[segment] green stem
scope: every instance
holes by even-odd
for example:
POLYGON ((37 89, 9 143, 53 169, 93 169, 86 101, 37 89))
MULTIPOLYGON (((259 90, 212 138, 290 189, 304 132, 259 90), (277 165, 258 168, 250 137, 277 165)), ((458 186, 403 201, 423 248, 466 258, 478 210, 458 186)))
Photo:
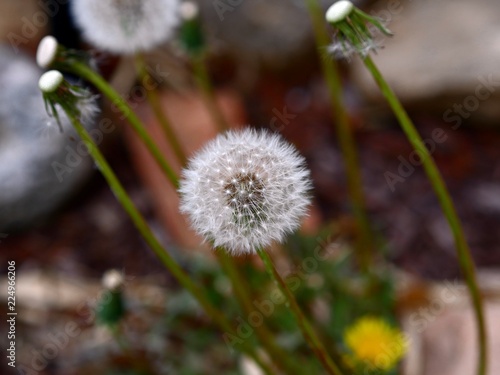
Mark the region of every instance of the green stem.
POLYGON ((70 67, 73 72, 91 83, 109 99, 127 119, 134 130, 146 146, 163 171, 165 175, 172 183, 178 189, 179 184, 177 175, 167 162, 142 123, 124 99, 98 74, 89 67, 84 64, 77 61, 72 61, 70 67))
POLYGON ((456 246, 459 262, 466 281, 473 304, 478 331, 479 343, 479 359, 477 375, 486 375, 487 351, 487 340, 482 301, 475 273, 475 269, 470 250, 464 235, 461 223, 442 177, 429 152, 411 120, 398 99, 374 63, 369 55, 363 61, 367 69, 372 75, 384 96, 388 102, 399 122, 408 139, 421 158, 424 169, 438 198, 439 202, 452 231, 456 246))
POLYGON ((143 366, 142 361, 135 356, 131 347, 127 341, 124 334, 122 333, 118 324, 113 325, 108 327, 123 356, 128 359, 131 367, 138 373, 142 373, 144 370, 143 366))
MULTIPOLYGON (((237 335, 223 314, 216 308, 212 304, 207 298, 204 292, 193 282, 188 274, 182 269, 162 246, 156 238, 143 217, 136 207, 89 134, 73 114, 72 109, 60 103, 78 134, 86 145, 90 154, 119 202, 125 210, 132 220, 134 224, 150 247, 163 264, 186 290, 192 294, 198 302, 204 309, 209 317, 223 330, 232 334, 237 335)), ((252 347, 245 343, 242 343, 240 348, 259 364, 266 374, 272 375, 272 371, 267 364, 263 362, 252 347)))
MULTIPOLYGON (((372 232, 369 219, 366 210, 366 205, 363 191, 361 173, 356 147, 350 127, 349 122, 348 114, 342 102, 342 86, 337 64, 334 60, 320 54, 322 71, 327 83, 332 103, 333 114, 336 121, 336 129, 340 147, 346 166, 347 184, 353 211, 360 233, 357 246, 359 262, 361 267, 364 271, 368 271, 373 259, 373 255, 372 251, 374 247, 372 232)), ((312 21, 317 46, 321 52, 329 43, 329 38, 324 18, 324 14, 317 0, 306 0, 312 21)))
POLYGON ((112 324, 114 325, 108 326, 108 328, 112 334, 113 337, 118 346, 124 355, 130 356, 130 348, 120 331, 120 328, 118 324, 112 324))
MULTIPOLYGON (((218 260, 231 282, 234 294, 243 311, 248 315, 255 311, 255 307, 251 303, 252 298, 249 292, 250 287, 246 281, 241 275, 233 259, 228 255, 224 249, 220 248, 216 252, 218 260)), ((300 366, 293 362, 284 350, 277 345, 273 334, 269 331, 264 323, 255 326, 255 331, 260 340, 276 365, 287 374, 292 375, 301 375, 300 366)))
POLYGON ((153 79, 147 70, 144 58, 142 55, 137 55, 136 60, 137 70, 142 84, 146 91, 147 99, 160 125, 165 136, 181 165, 185 165, 187 161, 185 152, 183 150, 173 129, 171 122, 162 107, 156 91, 156 87, 146 87, 145 83, 153 81, 153 79))
POLYGON ((203 96, 203 98, 213 120, 218 127, 220 132, 223 132, 229 129, 226 119, 219 106, 216 100, 215 95, 205 63, 203 54, 199 54, 192 57, 192 62, 196 81, 203 96))
POLYGON ((269 275, 275 281, 287 300, 292 313, 293 313, 304 336, 317 357, 329 374, 336 375, 342 375, 343 373, 340 369, 334 362, 315 333, 313 328, 299 306, 294 296, 287 286, 285 282, 281 277, 268 254, 263 249, 258 249, 257 252, 262 260, 269 275))

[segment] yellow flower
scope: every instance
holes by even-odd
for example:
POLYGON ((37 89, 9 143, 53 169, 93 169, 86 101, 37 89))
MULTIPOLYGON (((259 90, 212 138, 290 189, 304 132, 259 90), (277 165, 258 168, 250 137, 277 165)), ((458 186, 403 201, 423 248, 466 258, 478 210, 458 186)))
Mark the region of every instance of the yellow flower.
POLYGON ((347 329, 344 334, 344 341, 351 353, 349 362, 356 365, 352 367, 361 366, 385 371, 393 368, 406 352, 408 347, 408 342, 402 332, 397 328, 392 327, 381 318, 367 316, 360 319, 347 329))

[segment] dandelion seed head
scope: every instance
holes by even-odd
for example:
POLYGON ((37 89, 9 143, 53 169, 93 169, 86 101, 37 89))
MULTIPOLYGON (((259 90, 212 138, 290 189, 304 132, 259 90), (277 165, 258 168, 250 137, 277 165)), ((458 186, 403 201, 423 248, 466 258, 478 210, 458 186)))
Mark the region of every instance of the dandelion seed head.
POLYGON ((76 24, 81 30, 85 38, 94 45, 104 50, 119 54, 133 54, 138 52, 150 50, 170 38, 179 21, 178 9, 180 0, 73 0, 72 12, 76 24))
MULTIPOLYGON (((65 110, 62 111, 63 108, 71 108, 72 111, 84 127, 94 123, 97 116, 100 110, 97 103, 98 95, 93 95, 87 89, 72 85, 65 81, 64 76, 58 70, 51 70, 41 75, 38 84, 40 90, 41 90, 47 113, 51 118, 56 121, 61 131, 63 131, 63 126, 59 112, 63 112, 66 118, 65 110)), ((46 121, 47 128, 52 128, 52 121, 46 121)))
POLYGON ((183 1, 180 6, 179 9, 179 13, 182 19, 185 20, 191 20, 196 18, 199 14, 199 10, 198 6, 195 2, 191 1, 183 1))
POLYGON ((181 211, 187 214, 194 229, 216 247, 223 247, 233 254, 251 253, 276 241, 281 242, 286 235, 297 228, 310 203, 309 191, 311 187, 309 173, 305 167, 305 160, 294 147, 283 140, 280 136, 261 131, 249 130, 231 131, 221 135, 207 144, 204 149, 197 153, 184 171, 180 186, 181 202, 181 211))
POLYGON ((352 56, 357 54, 364 58, 371 52, 375 52, 380 48, 381 44, 375 38, 381 34, 388 36, 392 35, 391 31, 386 27, 382 21, 365 13, 353 5, 351 1, 341 0, 334 3, 327 11, 325 15, 326 20, 332 25, 335 30, 334 42, 326 49, 332 57, 339 58, 345 58, 349 61, 352 56))
POLYGON ((102 283, 104 287, 105 288, 109 290, 114 290, 115 291, 120 289, 125 283, 125 278, 122 272, 119 271, 115 269, 112 269, 105 272, 102 279, 102 283))

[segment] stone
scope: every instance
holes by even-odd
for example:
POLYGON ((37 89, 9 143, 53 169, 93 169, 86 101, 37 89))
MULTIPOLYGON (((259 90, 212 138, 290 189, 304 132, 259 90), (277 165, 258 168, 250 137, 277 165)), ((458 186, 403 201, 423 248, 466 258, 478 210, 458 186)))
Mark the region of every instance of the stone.
POLYGON ((78 148, 80 141, 65 116, 61 112, 62 133, 54 119, 48 116, 38 84, 39 78, 43 72, 35 65, 34 60, 21 52, 15 53, 7 46, 0 46, 0 201, 0 232, 9 232, 26 226, 38 219, 42 219, 52 212, 72 194, 85 181, 92 169, 91 159, 78 148))
MULTIPOLYGON (((405 359, 403 371, 404 375, 467 375, 474 374, 477 367, 477 357, 478 349, 476 328, 473 310, 469 302, 468 293, 464 285, 458 282, 445 282, 433 286, 428 296, 428 303, 404 314, 403 323, 403 328, 409 339, 410 351, 405 359)), ((500 307, 498 285, 500 281, 498 271, 486 273, 482 272, 478 274, 484 298, 484 307, 489 349, 488 375, 495 375, 500 373, 500 357, 494 354, 500 353, 500 307)))
MULTIPOLYGON (((301 58, 314 61, 317 57, 309 55, 314 50, 311 20, 304 1, 276 0, 221 0, 209 1, 197 0, 200 6, 210 44, 217 53, 227 54, 236 60, 239 66, 245 67, 243 74, 248 74, 248 69, 263 67, 274 69, 283 69, 291 66, 291 62, 301 58)), ((332 0, 320 0, 324 10, 331 4, 332 0)))
MULTIPOLYGON (((500 108, 493 99, 498 97, 500 78, 497 61, 500 57, 500 33, 498 26, 500 19, 500 3, 494 0, 479 0, 475 1, 459 0, 418 0, 382 0, 369 13, 382 19, 389 29, 394 33, 393 37, 381 37, 382 49, 372 56, 374 61, 398 96, 405 104, 423 106, 443 112, 448 107, 452 109, 454 104, 465 106, 468 113, 463 117, 470 118, 470 112, 476 112, 488 119, 493 120, 500 117, 500 108)), ((354 58, 352 66, 352 76, 371 99, 378 102, 383 100, 379 90, 359 58, 354 58)))

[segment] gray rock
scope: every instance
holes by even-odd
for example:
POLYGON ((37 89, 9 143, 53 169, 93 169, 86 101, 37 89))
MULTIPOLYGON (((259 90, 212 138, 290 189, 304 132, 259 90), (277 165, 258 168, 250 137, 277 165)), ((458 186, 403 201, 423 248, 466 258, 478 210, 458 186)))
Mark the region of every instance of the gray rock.
MULTIPOLYGON (((454 104, 468 106, 466 118, 470 117, 471 112, 476 112, 490 119, 500 118, 500 108, 492 98, 498 97, 500 82, 500 74, 498 70, 498 62, 500 58, 500 3, 494 0, 382 0, 370 13, 381 17, 394 33, 393 37, 384 39, 383 43, 384 47, 373 58, 383 74, 402 101, 408 104, 423 104, 428 108, 433 107, 442 111, 447 107, 453 109, 454 104), (494 81, 493 85, 484 83, 494 81)), ((367 95, 378 101, 382 99, 379 91, 359 59, 354 59, 352 75, 361 86, 367 95)))
MULTIPOLYGON (((468 293, 464 285, 456 282, 447 282, 433 286, 428 305, 420 307, 404 314, 403 321, 403 326, 410 348, 405 360, 402 373, 406 375, 466 375, 475 374, 477 363, 478 341, 474 313, 469 301, 468 293)), ((480 272, 478 276, 481 282, 481 288, 484 292, 484 310, 487 329, 489 357, 487 375, 497 375, 500 370, 500 358, 497 354, 500 349, 500 307, 498 291, 498 269, 488 274, 480 272)))
POLYGON ((20 53, 14 54, 8 46, 0 46, 0 231, 7 232, 27 225, 36 220, 44 217, 55 209, 73 192, 81 185, 92 169, 92 164, 89 157, 81 157, 78 153, 78 138, 65 115, 60 116, 63 130, 61 133, 55 120, 47 115, 38 83, 39 78, 43 72, 35 65, 34 60, 20 53))
MULTIPOLYGON (((231 54, 242 66, 262 65, 277 68, 283 68, 290 65, 290 60, 302 56, 306 53, 313 51, 313 37, 311 21, 307 9, 303 0, 221 0, 209 1, 197 0, 202 10, 206 30, 211 37, 211 44, 220 52, 231 54)), ((322 4, 325 8, 334 1, 322 0, 322 4)))

